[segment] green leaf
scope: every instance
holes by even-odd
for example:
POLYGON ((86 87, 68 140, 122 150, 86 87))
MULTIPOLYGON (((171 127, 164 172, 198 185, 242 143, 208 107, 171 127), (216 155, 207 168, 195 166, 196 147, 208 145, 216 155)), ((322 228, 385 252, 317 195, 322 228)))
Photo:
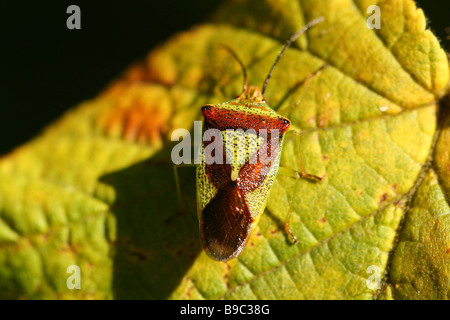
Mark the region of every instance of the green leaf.
POLYGON ((217 12, 211 22, 177 35, 150 53, 146 60, 135 65, 96 98, 73 109, 32 141, 0 159, 0 298, 67 298, 98 299, 121 298, 184 299, 449 299, 450 269, 450 175, 448 98, 444 100, 449 76, 447 57, 434 36, 426 27, 423 12, 410 0, 329 0, 277 1, 227 1, 217 12), (195 198, 195 168, 179 168, 185 213, 180 214, 170 155, 174 143, 170 141, 171 132, 178 128, 192 129, 193 121, 201 119, 200 108, 204 103, 218 103, 231 99, 242 91, 242 73, 238 64, 221 46, 224 42, 235 50, 247 66, 250 85, 261 85, 285 40, 306 23, 322 15, 325 21, 311 29, 287 50, 274 72, 265 96, 269 104, 281 114, 290 117, 294 128, 302 131, 299 155, 293 138, 286 140, 281 161, 283 166, 299 170, 300 156, 308 173, 327 176, 321 184, 279 176, 270 195, 267 208, 242 254, 236 259, 226 262, 214 262, 202 250, 199 240, 195 198), (81 272, 81 289, 67 289, 69 265, 79 265, 81 272), (374 4, 381 8, 381 29, 369 29, 367 7, 374 4), (282 227, 290 206, 292 210, 290 226, 300 242, 294 246, 282 227), (330 64, 303 86, 304 80, 325 63, 330 64), (377 275, 381 280, 379 289, 369 286, 377 275))

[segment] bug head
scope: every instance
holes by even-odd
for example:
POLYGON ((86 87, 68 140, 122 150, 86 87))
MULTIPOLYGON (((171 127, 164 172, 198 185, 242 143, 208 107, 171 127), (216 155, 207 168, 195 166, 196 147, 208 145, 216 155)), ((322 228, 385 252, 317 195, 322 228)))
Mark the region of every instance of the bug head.
POLYGON ((236 99, 253 103, 266 103, 266 101, 263 96, 260 88, 256 86, 249 86, 245 88, 244 89, 244 90, 240 95, 236 97, 236 99))

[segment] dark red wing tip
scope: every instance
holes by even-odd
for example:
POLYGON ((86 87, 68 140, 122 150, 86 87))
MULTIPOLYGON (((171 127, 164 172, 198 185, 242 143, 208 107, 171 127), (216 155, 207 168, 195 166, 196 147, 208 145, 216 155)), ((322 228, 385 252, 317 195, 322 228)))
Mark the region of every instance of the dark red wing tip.
POLYGON ((282 131, 284 132, 290 127, 291 123, 289 119, 285 118, 281 118, 281 122, 283 123, 282 127, 282 131))
POLYGON ((239 256, 245 246, 245 244, 240 246, 234 250, 223 250, 222 248, 218 250, 215 248, 216 249, 211 248, 207 245, 204 245, 203 248, 207 255, 214 260, 219 261, 225 262, 239 256))
POLYGON ((290 120, 285 118, 282 118, 282 120, 288 127, 291 123, 290 120))

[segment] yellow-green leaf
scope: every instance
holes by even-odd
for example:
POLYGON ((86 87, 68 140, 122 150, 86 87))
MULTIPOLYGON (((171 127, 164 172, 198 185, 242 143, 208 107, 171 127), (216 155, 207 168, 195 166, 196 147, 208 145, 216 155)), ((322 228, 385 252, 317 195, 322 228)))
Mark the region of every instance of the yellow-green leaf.
POLYGON ((450 172, 448 102, 443 101, 449 77, 447 57, 433 34, 427 29, 424 14, 411 0, 264 0, 235 0, 224 3, 211 21, 175 36, 151 52, 145 60, 131 67, 95 99, 83 103, 65 115, 32 141, 0 159, 0 298, 95 298, 206 299, 444 299, 449 297, 450 222, 449 217, 450 172), (171 133, 178 128, 192 129, 193 121, 201 119, 200 108, 204 103, 218 103, 231 99, 242 91, 242 73, 238 64, 220 45, 225 43, 236 51, 247 67, 250 85, 261 85, 285 40, 306 23, 320 16, 326 19, 300 37, 284 55, 274 72, 265 96, 269 104, 281 114, 289 117, 295 129, 302 131, 299 155, 293 139, 287 139, 283 148, 282 166, 299 170, 301 158, 308 173, 327 176, 321 184, 279 176, 270 195, 267 208, 242 254, 236 259, 225 262, 212 261, 202 250, 199 240, 195 196, 195 169, 179 168, 185 211, 180 214, 170 155, 174 143, 170 142, 171 133), (68 266, 79 265, 81 272, 81 289, 68 289, 68 266), (370 29, 367 25, 369 5, 380 6, 381 29, 370 29), (290 227, 300 241, 294 246, 282 227, 291 206, 290 227), (304 80, 325 63, 330 64, 304 85, 304 80))

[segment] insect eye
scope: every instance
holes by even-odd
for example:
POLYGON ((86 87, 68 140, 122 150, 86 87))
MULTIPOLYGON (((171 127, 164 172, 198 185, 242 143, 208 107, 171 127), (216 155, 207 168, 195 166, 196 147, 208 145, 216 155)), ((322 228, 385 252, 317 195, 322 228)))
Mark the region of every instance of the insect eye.
POLYGON ((202 113, 207 113, 211 112, 212 106, 210 105, 203 105, 201 109, 202 113))
POLYGON ((212 105, 204 105, 203 107, 202 105, 201 111, 202 115, 206 118, 210 118, 214 116, 214 106, 212 105))

